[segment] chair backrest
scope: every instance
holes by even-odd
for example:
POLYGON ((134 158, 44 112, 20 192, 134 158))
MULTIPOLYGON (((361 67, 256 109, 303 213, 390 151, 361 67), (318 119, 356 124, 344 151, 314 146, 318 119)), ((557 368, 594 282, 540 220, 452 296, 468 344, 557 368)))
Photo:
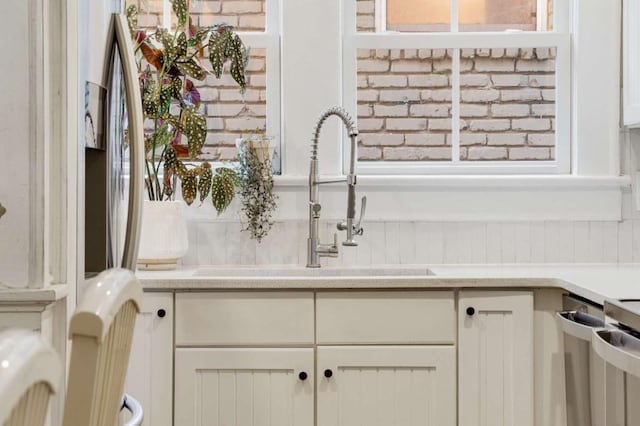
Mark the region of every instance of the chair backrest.
POLYGON ((10 329, 0 332, 0 423, 4 426, 42 426, 46 419, 51 394, 56 392, 62 378, 61 364, 58 356, 52 348, 44 342, 38 334, 27 330, 10 329))
POLYGON ((82 300, 71 319, 69 334, 72 344, 63 426, 114 426, 120 409, 136 316, 140 309, 142 298, 141 286, 131 271, 123 269, 112 269, 103 272, 90 282, 82 300))

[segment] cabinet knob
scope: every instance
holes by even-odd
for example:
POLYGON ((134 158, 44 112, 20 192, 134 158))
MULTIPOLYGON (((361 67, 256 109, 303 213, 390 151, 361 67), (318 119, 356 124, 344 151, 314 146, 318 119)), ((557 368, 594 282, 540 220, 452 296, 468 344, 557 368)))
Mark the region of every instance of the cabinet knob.
POLYGON ((298 376, 301 381, 305 381, 308 377, 308 374, 306 372, 302 371, 303 372, 300 372, 298 376))
POLYGON ((159 309, 157 312, 158 317, 163 318, 166 316, 166 310, 164 309, 159 309))
POLYGON ((473 307, 468 307, 466 310, 466 314, 469 316, 473 316, 475 313, 475 308, 473 307))
POLYGON ((333 373, 331 369, 328 369, 324 370, 324 376, 327 378, 331 378, 333 375, 333 373))

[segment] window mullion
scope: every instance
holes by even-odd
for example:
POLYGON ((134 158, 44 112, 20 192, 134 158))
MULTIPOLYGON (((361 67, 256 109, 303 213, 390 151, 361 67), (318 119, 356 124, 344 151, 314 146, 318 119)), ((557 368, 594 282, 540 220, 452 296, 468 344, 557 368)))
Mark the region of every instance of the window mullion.
POLYGON ((450 0, 450 11, 451 9, 450 16, 450 28, 451 32, 456 33, 459 31, 459 21, 458 16, 459 16, 458 12, 459 2, 458 0, 450 0))
POLYGON ((452 162, 457 163, 460 159, 460 49, 452 49, 452 69, 451 78, 452 94, 451 115, 452 119, 451 124, 452 162))

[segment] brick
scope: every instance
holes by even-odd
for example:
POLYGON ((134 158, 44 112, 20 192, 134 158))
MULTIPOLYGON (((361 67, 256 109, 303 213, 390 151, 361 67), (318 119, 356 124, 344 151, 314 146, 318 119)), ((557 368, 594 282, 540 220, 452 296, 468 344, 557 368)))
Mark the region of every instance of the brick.
POLYGON ((204 102, 208 102, 218 100, 219 94, 218 89, 212 88, 201 88, 197 89, 199 90, 201 97, 201 101, 204 102))
POLYGON ((451 71, 452 67, 452 63, 450 59, 442 59, 434 60, 432 63, 434 72, 440 72, 451 71))
POLYGON ((266 125, 266 122, 264 118, 256 118, 244 117, 242 118, 230 118, 226 120, 225 125, 227 130, 236 131, 241 131, 259 129, 264 129, 266 125))
POLYGON ((416 49, 403 49, 403 58, 408 59, 417 59, 418 57, 418 50, 416 49))
POLYGON ((370 147, 358 147, 358 152, 357 150, 359 160, 380 160, 382 157, 382 151, 380 148, 370 147))
POLYGON ((394 60, 396 59, 400 59, 402 56, 402 50, 400 49, 391 49, 389 55, 390 55, 390 59, 394 60))
POLYGON ((227 24, 236 27, 238 26, 239 20, 238 16, 220 15, 219 14, 213 15, 207 14, 199 16, 199 23, 201 27, 206 27, 223 24, 227 24))
POLYGON ((488 114, 488 105, 468 104, 460 104, 460 117, 486 117, 488 114))
POLYGON ((450 102, 452 98, 451 89, 439 89, 437 90, 425 90, 421 91, 421 99, 425 101, 442 102, 450 102))
POLYGON ((244 108, 244 104, 227 104, 216 103, 212 104, 208 104, 206 107, 206 111, 208 116, 231 117, 237 116, 244 108))
POLYGON ((521 48, 520 51, 519 57, 523 59, 533 59, 535 56, 534 48, 521 48))
POLYGON ((449 117, 449 106, 440 104, 417 104, 415 105, 411 105, 410 110, 410 116, 421 117, 449 117))
POLYGON ((470 129, 473 131, 502 131, 507 130, 511 127, 510 120, 504 119, 486 119, 482 120, 474 120, 470 121, 470 129))
POLYGON ((505 57, 513 58, 517 58, 519 55, 519 48, 508 48, 506 49, 505 50, 505 57))
POLYGON ((259 15, 245 15, 239 17, 239 25, 238 30, 265 30, 265 16, 261 14, 259 15))
POLYGON ((356 57, 357 55, 357 59, 368 59, 372 57, 372 53, 375 51, 368 49, 358 49, 357 52, 356 57))
POLYGON ((541 90, 542 98, 545 101, 555 101, 556 93, 555 89, 543 89, 541 90))
POLYGON ((541 91, 536 89, 522 89, 518 90, 501 90, 500 95, 501 101, 519 101, 524 102, 541 100, 542 98, 541 91))
POLYGON ((474 58, 475 56, 475 49, 465 48, 463 50, 462 48, 460 54, 461 58, 474 58))
POLYGON ((361 104, 357 106, 357 113, 358 117, 371 117, 373 114, 373 106, 366 104, 361 104))
POLYGON ((404 144, 404 136, 401 134, 394 134, 372 133, 361 133, 359 137, 363 145, 386 146, 395 146, 404 144))
POLYGON ((256 88, 265 88, 266 86, 266 76, 265 74, 261 74, 257 75, 254 74, 249 77, 250 86, 256 88))
POLYGON ((449 84, 449 78, 445 75, 431 74, 433 75, 410 75, 408 78, 410 88, 411 87, 447 87, 449 84))
POLYGON ((430 119, 428 125, 429 130, 451 131, 451 119, 447 118, 448 119, 430 119))
POLYGON ((356 2, 356 8, 357 14, 361 14, 366 15, 366 14, 371 15, 375 13, 375 1, 361 1, 361 0, 356 2))
POLYGON ((220 97, 220 101, 253 102, 258 102, 260 99, 260 91, 250 89, 246 90, 244 94, 240 93, 239 89, 221 89, 219 92, 220 97))
POLYGON ((369 77, 369 83, 371 87, 378 88, 401 87, 407 87, 407 77, 399 75, 373 75, 369 77))
POLYGON ((488 145, 524 145, 527 135, 523 133, 493 133, 487 135, 488 141, 488 145))
POLYGON ((526 75, 512 74, 508 74, 506 75, 492 75, 491 79, 494 87, 498 88, 507 87, 513 87, 528 86, 528 78, 526 75))
POLYGON ((451 159, 451 149, 447 147, 445 148, 438 147, 422 148, 400 147, 398 148, 384 148, 384 159, 391 161, 413 161, 436 160, 447 160, 451 159))
POLYGON ((426 130, 427 126, 427 120, 419 118, 391 118, 387 120, 386 126, 388 130, 414 131, 426 130))
POLYGON ((532 115, 540 117, 544 116, 551 117, 555 117, 555 104, 535 104, 531 105, 532 115))
POLYGON ((378 59, 388 59, 390 56, 390 51, 387 49, 379 49, 375 50, 375 57, 378 59))
POLYGON ((550 59, 551 60, 518 60, 516 64, 516 71, 521 72, 529 72, 533 71, 538 72, 555 72, 555 61, 550 59))
POLYGON ((356 20, 357 29, 360 30, 371 30, 375 29, 375 21, 373 16, 369 15, 357 15, 356 20))
POLYGON ((460 145, 466 145, 464 146, 473 145, 482 145, 486 144, 487 140, 487 135, 482 133, 460 133, 460 145))
POLYGON ((460 72, 462 73, 466 73, 472 71, 474 67, 474 61, 470 59, 462 59, 460 62, 460 72))
POLYGON ((384 123, 384 119, 358 119, 358 131, 378 131, 383 129, 384 123))
POLYGON ((542 60, 550 58, 550 49, 548 48, 536 48, 535 51, 536 57, 540 60, 542 60))
POLYGON ((263 104, 258 104, 246 105, 246 112, 254 116, 265 117, 266 117, 266 104, 262 103, 263 104))
POLYGON ((261 12, 262 10, 262 1, 224 1, 222 4, 222 14, 243 14, 261 12))
POLYGON ((488 75, 482 74, 460 74, 460 87, 482 87, 490 85, 490 79, 488 75))
POLYGON ((507 158, 508 152, 506 148, 500 147, 468 147, 468 153, 467 158, 470 160, 503 160, 507 158))
POLYGON ((432 58, 437 59, 441 59, 446 57, 446 49, 432 49, 432 58))
POLYGON ((357 95, 358 102, 376 102, 378 99, 379 92, 376 90, 358 90, 357 95))
POLYGON ((492 104, 491 107, 491 113, 493 117, 525 117, 529 115, 530 109, 528 104, 492 104))
POLYGON ((486 48, 480 48, 475 50, 477 51, 475 52, 476 56, 481 57, 489 57, 491 54, 491 50, 486 48))
POLYGON ((216 117, 208 117, 206 118, 207 128, 209 130, 223 130, 225 127, 224 121, 222 118, 216 117))
POLYGON ((217 153, 217 159, 221 161, 233 161, 237 159, 237 149, 234 147, 221 147, 216 149, 217 153))
POLYGON ((525 119, 516 119, 512 120, 512 128, 515 130, 540 131, 547 130, 551 129, 551 124, 549 119, 529 118, 525 119))
POLYGON ((404 117, 408 116, 408 105, 395 105, 391 106, 381 105, 374 105, 374 115, 378 117, 404 117))
POLYGON ((534 133, 528 135, 528 143, 532 145, 555 146, 555 134, 551 133, 552 134, 540 134, 534 133))
POLYGON ((265 71, 266 67, 266 59, 264 58, 256 58, 250 57, 245 69, 248 72, 261 71, 265 71))
POLYGON ((241 133, 222 133, 214 132, 216 133, 208 132, 205 144, 214 146, 219 145, 233 145, 236 139, 241 137, 241 133))
POLYGON ((369 59, 362 60, 357 60, 357 72, 385 72, 389 71, 389 61, 385 60, 369 59))
POLYGON ((357 78, 357 87, 360 88, 365 88, 369 87, 368 78, 366 75, 358 75, 357 78))
POLYGON ((555 87, 555 75, 551 74, 552 75, 533 75, 529 76, 529 85, 532 87, 555 87))
POLYGON ((475 70, 479 72, 514 72, 514 60, 510 59, 497 59, 479 58, 475 60, 475 70))
POLYGON ((445 134, 429 133, 423 133, 419 134, 405 134, 405 145, 416 146, 442 146, 446 144, 445 138, 445 134))
POLYGON ((418 52, 418 57, 421 59, 427 59, 432 57, 432 50, 430 49, 419 49, 418 52))
POLYGON ((500 92, 494 89, 465 89, 461 91, 461 98, 462 102, 478 103, 483 102, 490 102, 498 100, 500 95, 500 92))
POLYGON ((491 49, 491 57, 494 58, 502 58, 505 54, 505 49, 503 48, 495 48, 491 49))
POLYGON ((399 89, 397 90, 381 90, 379 93, 381 102, 405 102, 416 101, 420 100, 420 91, 413 89, 399 89))
POLYGON ((516 148, 509 148, 509 160, 545 160, 550 159, 550 152, 549 148, 529 147, 520 147, 516 148))
POLYGON ((432 71, 431 61, 399 60, 391 62, 391 72, 423 72, 427 73, 432 71))

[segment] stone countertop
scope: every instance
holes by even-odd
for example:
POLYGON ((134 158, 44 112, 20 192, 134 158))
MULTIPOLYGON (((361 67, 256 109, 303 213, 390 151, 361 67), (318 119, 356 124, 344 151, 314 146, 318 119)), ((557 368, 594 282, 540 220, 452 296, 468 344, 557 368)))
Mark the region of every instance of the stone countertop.
POLYGON ((517 265, 395 265, 370 267, 382 271, 380 276, 336 276, 335 272, 328 269, 334 276, 323 276, 321 271, 317 276, 296 276, 296 271, 304 271, 303 267, 293 266, 286 268, 287 276, 278 276, 275 267, 212 267, 186 268, 173 271, 140 271, 136 273, 146 291, 267 290, 332 290, 355 289, 432 289, 455 288, 561 288, 600 304, 606 299, 640 299, 640 265, 634 264, 543 264, 517 265), (421 273, 428 268, 432 274, 410 275, 403 274, 389 275, 395 271, 421 273))

